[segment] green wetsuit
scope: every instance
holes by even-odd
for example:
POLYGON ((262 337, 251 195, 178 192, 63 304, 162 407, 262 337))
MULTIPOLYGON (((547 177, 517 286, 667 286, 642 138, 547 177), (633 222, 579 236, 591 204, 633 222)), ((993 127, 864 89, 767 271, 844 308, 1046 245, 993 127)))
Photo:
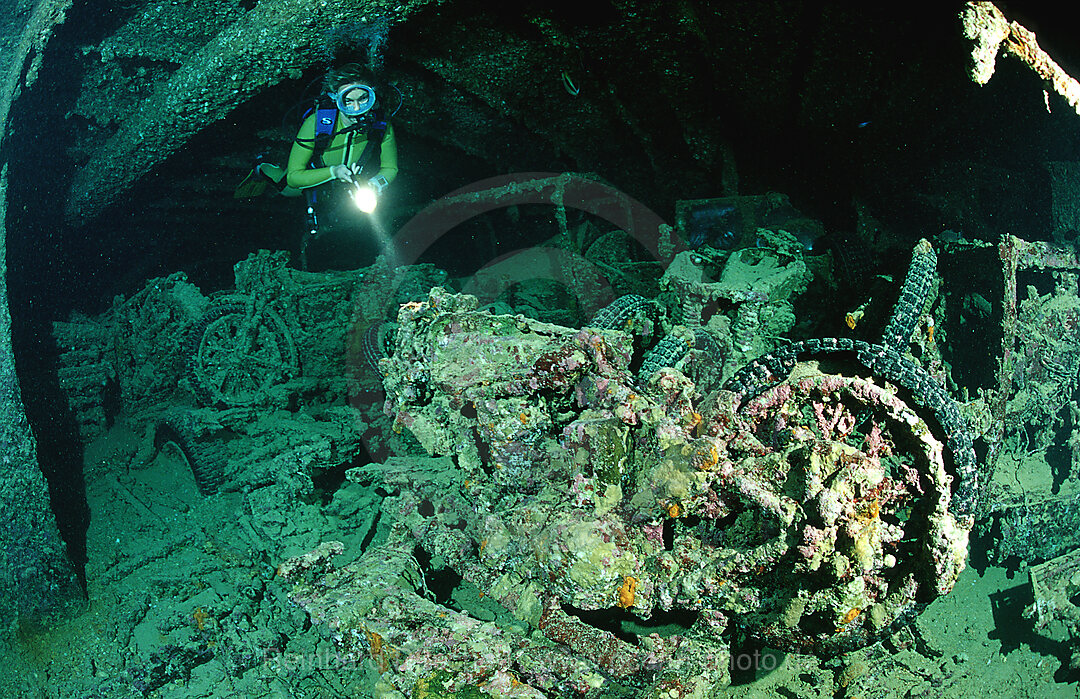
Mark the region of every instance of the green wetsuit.
MULTIPOLYGON (((330 166, 341 165, 351 165, 356 163, 366 147, 368 139, 366 131, 362 128, 341 133, 340 118, 336 117, 332 136, 322 155, 323 167, 310 167, 313 153, 316 114, 311 114, 302 124, 292 147, 285 172, 287 185, 281 192, 288 196, 297 196, 305 189, 322 185, 334 179, 330 166)), ((384 177, 388 184, 392 182, 398 173, 396 141, 392 124, 388 123, 381 144, 378 175, 384 177)))

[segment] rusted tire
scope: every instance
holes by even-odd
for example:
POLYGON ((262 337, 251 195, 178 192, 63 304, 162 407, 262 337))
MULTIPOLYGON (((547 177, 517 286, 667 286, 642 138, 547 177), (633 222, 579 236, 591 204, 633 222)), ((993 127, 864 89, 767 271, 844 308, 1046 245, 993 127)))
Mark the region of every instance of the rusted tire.
POLYGON ((199 491, 205 497, 217 492, 224 481, 227 461, 220 445, 212 441, 202 440, 196 427, 197 423, 189 411, 177 410, 165 414, 158 423, 155 433, 155 446, 159 451, 168 444, 174 444, 190 468, 199 491))

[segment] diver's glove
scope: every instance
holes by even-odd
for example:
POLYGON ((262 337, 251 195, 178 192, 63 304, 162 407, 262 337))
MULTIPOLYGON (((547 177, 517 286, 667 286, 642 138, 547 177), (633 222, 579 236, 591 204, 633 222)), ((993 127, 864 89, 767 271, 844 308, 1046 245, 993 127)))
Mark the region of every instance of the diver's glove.
POLYGON ((354 176, 358 173, 348 166, 344 165, 334 165, 329 167, 331 176, 335 180, 348 184, 354 184, 356 180, 354 176))

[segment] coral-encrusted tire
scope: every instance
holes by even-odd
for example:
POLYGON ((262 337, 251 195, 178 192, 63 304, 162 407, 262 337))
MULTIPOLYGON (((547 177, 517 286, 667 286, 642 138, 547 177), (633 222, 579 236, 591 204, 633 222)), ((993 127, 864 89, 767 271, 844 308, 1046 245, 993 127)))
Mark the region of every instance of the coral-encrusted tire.
POLYGON ((754 436, 748 447, 730 449, 734 466, 727 475, 720 475, 714 487, 732 502, 734 510, 765 524, 746 552, 755 567, 734 575, 731 581, 741 592, 739 623, 769 646, 826 656, 867 645, 911 620, 928 602, 950 590, 965 563, 969 530, 949 512, 951 476, 945 470, 943 443, 891 387, 863 378, 820 373, 813 364, 798 364, 788 379, 757 396, 739 410, 743 433, 754 436))

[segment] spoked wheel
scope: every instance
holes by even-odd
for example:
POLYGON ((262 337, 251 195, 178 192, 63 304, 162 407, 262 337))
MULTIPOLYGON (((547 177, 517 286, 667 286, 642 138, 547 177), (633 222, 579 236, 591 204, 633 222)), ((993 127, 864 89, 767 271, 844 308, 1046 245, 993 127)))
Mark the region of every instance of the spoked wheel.
POLYGON ((225 407, 235 407, 253 404, 266 400, 272 387, 298 374, 299 366, 296 346, 284 321, 270 308, 254 310, 251 304, 234 296, 208 310, 194 329, 191 356, 191 377, 193 386, 203 404, 225 407))

